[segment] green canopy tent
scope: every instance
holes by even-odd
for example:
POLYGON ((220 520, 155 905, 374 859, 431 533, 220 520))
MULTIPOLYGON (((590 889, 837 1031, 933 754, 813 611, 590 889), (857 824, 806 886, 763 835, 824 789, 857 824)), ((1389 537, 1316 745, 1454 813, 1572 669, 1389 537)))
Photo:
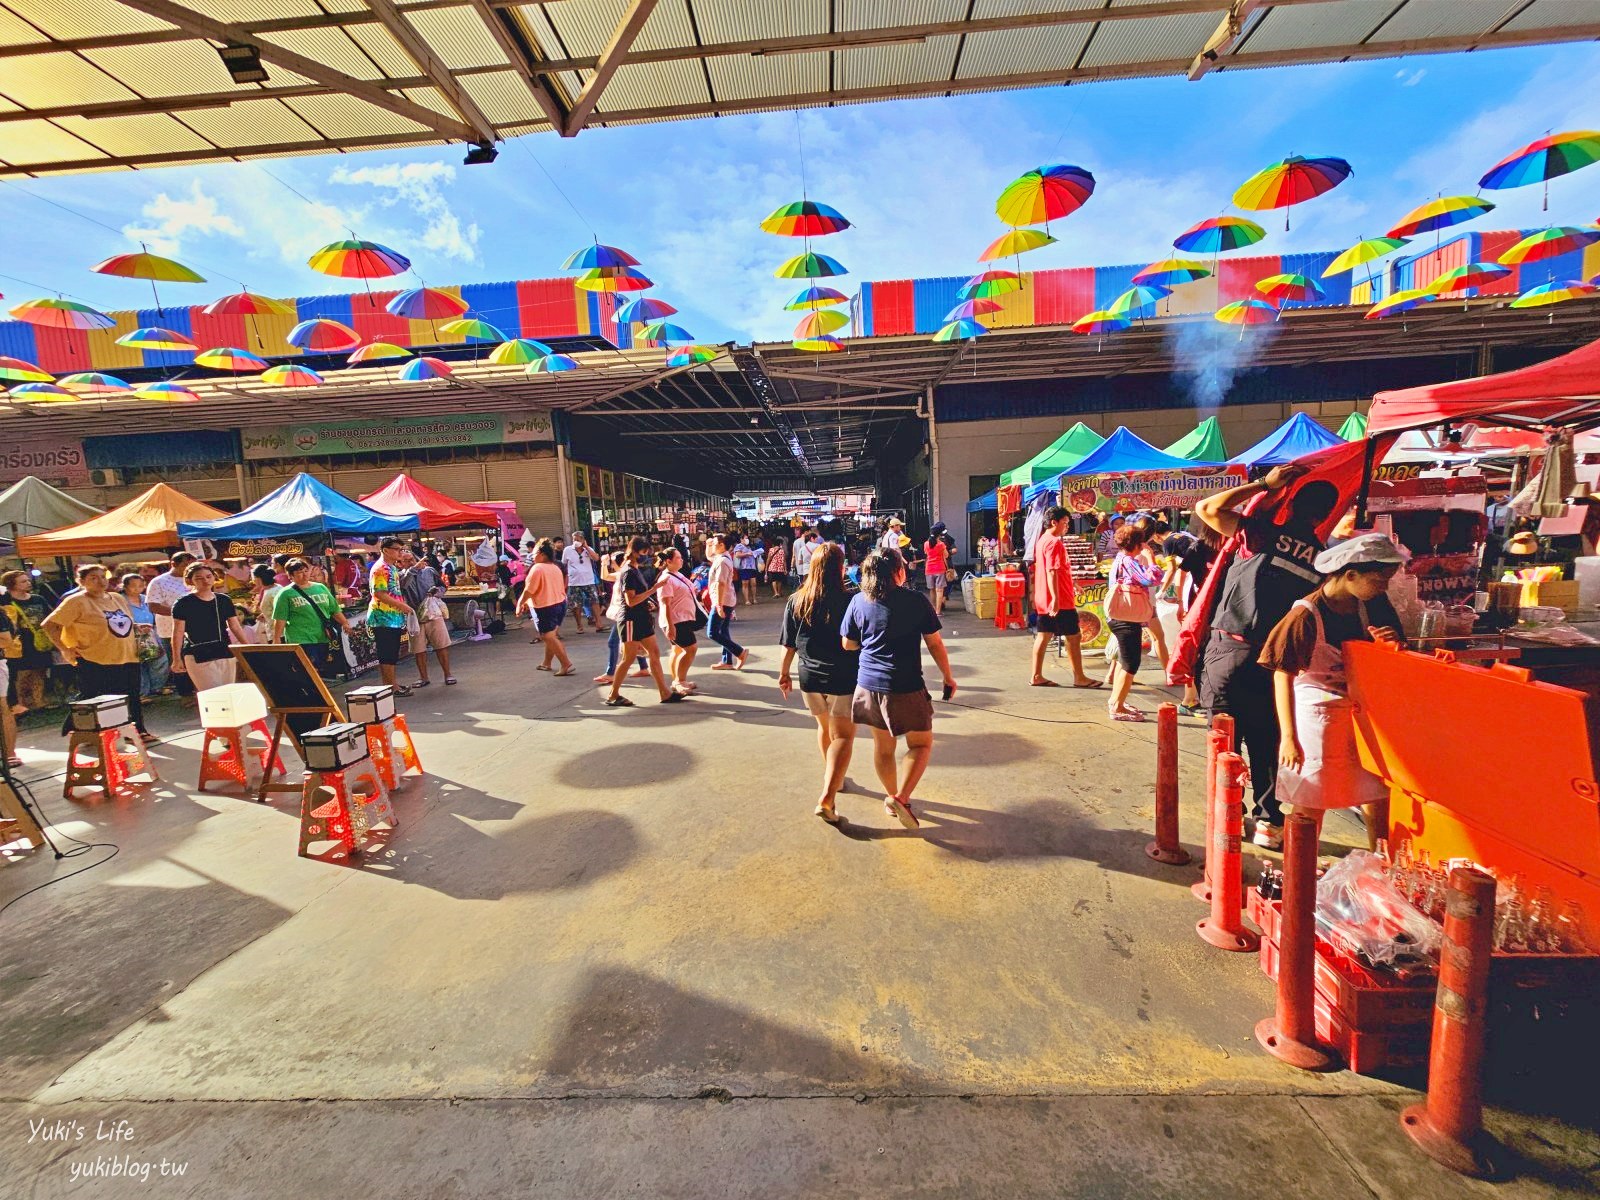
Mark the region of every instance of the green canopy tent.
POLYGON ((1058 477, 1099 446, 1105 440, 1082 422, 1078 422, 1048 446, 1026 462, 1001 475, 999 486, 1004 487, 1019 484, 1025 487, 1058 477))
POLYGON ((1198 463, 1213 464, 1227 461, 1228 456, 1218 418, 1211 416, 1202 421, 1194 430, 1165 448, 1165 453, 1198 463))
POLYGON ((1363 440, 1367 435, 1368 418, 1365 414, 1358 412, 1352 412, 1345 420, 1336 432, 1338 437, 1347 442, 1363 440))

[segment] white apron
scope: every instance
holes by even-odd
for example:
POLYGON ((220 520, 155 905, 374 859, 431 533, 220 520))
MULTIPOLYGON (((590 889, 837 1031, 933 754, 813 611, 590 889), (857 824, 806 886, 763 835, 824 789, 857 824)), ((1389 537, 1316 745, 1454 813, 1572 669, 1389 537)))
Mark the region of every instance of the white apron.
MULTIPOLYGON (((1279 801, 1299 808, 1320 809, 1357 807, 1384 798, 1389 792, 1383 781, 1360 764, 1354 722, 1354 702, 1350 700, 1342 649, 1327 642, 1320 609, 1313 598, 1296 601, 1296 607, 1308 608, 1315 622, 1317 638, 1309 667, 1294 679, 1295 720, 1305 760, 1300 768, 1281 767, 1276 781, 1279 801)), ((1360 621, 1368 623, 1365 603, 1359 605, 1360 621)))

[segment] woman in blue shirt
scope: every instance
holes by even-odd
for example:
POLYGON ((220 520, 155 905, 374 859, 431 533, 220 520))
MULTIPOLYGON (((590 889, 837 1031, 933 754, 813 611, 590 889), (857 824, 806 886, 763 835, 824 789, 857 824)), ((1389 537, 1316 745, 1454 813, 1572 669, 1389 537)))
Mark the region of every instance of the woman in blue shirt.
POLYGON ((138 573, 127 573, 120 578, 119 586, 133 614, 135 639, 141 679, 141 695, 153 695, 165 688, 170 674, 170 666, 164 642, 155 632, 155 616, 143 597, 146 581, 138 573))

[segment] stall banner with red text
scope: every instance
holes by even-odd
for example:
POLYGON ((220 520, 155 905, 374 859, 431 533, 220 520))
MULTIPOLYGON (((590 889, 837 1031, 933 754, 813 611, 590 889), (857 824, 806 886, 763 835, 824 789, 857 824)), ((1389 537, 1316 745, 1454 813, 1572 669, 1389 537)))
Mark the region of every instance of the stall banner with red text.
POLYGON ((1063 475, 1060 481, 1061 503, 1074 513, 1119 512, 1173 508, 1186 510, 1205 497, 1219 491, 1243 485, 1249 480, 1244 466, 1226 465, 1215 467, 1199 467, 1160 471, 1133 472, 1099 475, 1063 475))

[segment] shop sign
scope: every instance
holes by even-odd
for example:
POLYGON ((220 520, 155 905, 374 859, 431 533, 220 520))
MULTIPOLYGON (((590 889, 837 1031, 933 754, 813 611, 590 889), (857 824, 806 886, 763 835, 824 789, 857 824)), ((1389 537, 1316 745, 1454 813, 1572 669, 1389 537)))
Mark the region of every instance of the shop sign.
POLYGON ((585 497, 589 496, 588 477, 589 470, 584 464, 573 464, 575 494, 580 497, 585 497))
POLYGON ((34 476, 52 484, 70 486, 87 486, 92 482, 81 442, 77 440, 55 439, 15 441, 0 447, 0 486, 8 486, 27 476, 34 476))
POLYGON ((185 539, 183 543, 185 549, 206 561, 225 559, 269 559, 276 555, 304 556, 319 553, 328 546, 327 536, 318 534, 307 536, 293 536, 280 538, 212 540, 208 539, 185 539))
POLYGON ((1187 509, 1203 498, 1216 492, 1246 484, 1249 478, 1243 465, 1078 476, 1065 475, 1060 478, 1061 503, 1074 513, 1123 512, 1169 508, 1187 509))
POLYGON ((1428 476, 1414 478, 1383 480, 1375 479, 1369 491, 1368 508, 1374 512, 1455 510, 1482 512, 1486 507, 1487 480, 1482 476, 1428 476))
POLYGON ((241 433, 243 456, 246 460, 328 456, 442 447, 553 443, 553 431, 548 413, 525 414, 465 414, 335 422, 317 422, 243 429, 241 433))
POLYGON ((1372 475, 1374 481, 1396 481, 1416 479, 1420 476, 1423 468, 1421 464, 1392 464, 1380 465, 1375 468, 1372 475))
POLYGON ((1414 557, 1405 569, 1417 578, 1419 599, 1424 602, 1437 601, 1446 605, 1470 602, 1478 586, 1479 562, 1476 553, 1414 557))

